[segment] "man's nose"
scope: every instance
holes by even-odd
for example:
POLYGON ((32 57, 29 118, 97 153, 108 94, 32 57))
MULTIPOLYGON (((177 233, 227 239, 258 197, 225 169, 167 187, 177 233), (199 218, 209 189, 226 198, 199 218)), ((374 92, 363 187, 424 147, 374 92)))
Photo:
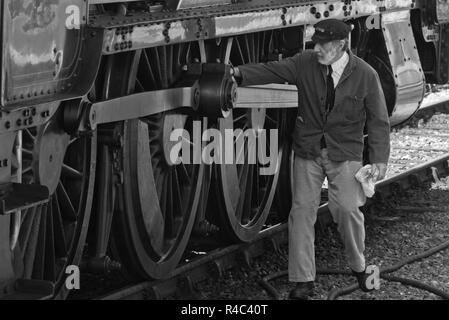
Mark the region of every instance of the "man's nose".
POLYGON ((321 48, 319 44, 320 43, 316 43, 314 47, 314 51, 317 52, 319 52, 321 48))

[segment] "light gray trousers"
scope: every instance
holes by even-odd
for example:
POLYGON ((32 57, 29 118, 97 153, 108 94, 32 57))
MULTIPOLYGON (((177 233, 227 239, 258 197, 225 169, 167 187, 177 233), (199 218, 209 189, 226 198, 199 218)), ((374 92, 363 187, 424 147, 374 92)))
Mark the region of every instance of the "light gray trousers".
POLYGON ((315 243, 315 231, 314 227, 317 217, 317 212, 319 205, 322 185, 326 175, 328 180, 329 206, 334 222, 338 224, 338 229, 344 245, 350 268, 358 272, 365 270, 365 261, 363 253, 365 248, 364 243, 365 238, 364 217, 359 207, 365 204, 366 199, 361 186, 354 176, 362 166, 361 162, 353 161, 336 162, 329 160, 326 149, 322 149, 321 156, 312 161, 295 156, 294 165, 292 208, 290 212, 288 225, 289 229, 289 259, 288 263, 289 281, 296 282, 314 281, 316 274, 314 241, 315 243))

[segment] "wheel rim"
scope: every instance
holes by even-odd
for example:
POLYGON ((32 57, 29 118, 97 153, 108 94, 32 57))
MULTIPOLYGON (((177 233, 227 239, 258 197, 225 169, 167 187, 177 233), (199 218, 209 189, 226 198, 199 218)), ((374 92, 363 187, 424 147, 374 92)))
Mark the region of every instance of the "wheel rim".
MULTIPOLYGON (((66 276, 65 269, 68 265, 78 265, 81 258, 86 237, 92 203, 96 150, 96 135, 72 138, 65 133, 60 126, 59 112, 49 122, 42 126, 23 130, 22 167, 22 183, 39 183, 48 187, 50 192, 50 198, 47 204, 41 205, 22 211, 20 227, 17 244, 14 249, 14 262, 16 275, 20 278, 29 279, 45 280, 55 283, 55 298, 66 298, 68 291, 63 284, 66 276)), ((17 180, 18 169, 17 155, 13 154, 12 175, 17 180)))
MULTIPOLYGON (((123 170, 124 182, 119 201, 122 209, 114 224, 114 233, 120 238, 120 242, 114 241, 121 261, 127 271, 137 277, 161 279, 168 277, 181 259, 190 236, 201 197, 202 188, 207 187, 202 184, 204 177, 204 165, 172 164, 169 160, 170 145, 168 137, 174 128, 186 129, 192 137, 192 123, 200 119, 192 115, 167 112, 150 116, 142 119, 124 122, 123 170)), ((156 48, 140 51, 134 58, 139 63, 130 63, 137 69, 128 71, 130 75, 135 74, 135 81, 129 81, 127 92, 170 88, 173 84, 183 64, 190 60, 192 43, 156 48)))
MULTIPOLYGON (((255 164, 249 164, 247 154, 251 146, 248 147, 248 139, 245 137, 245 163, 232 165, 227 164, 216 166, 215 170, 217 178, 217 197, 220 203, 219 221, 220 227, 227 238, 237 241, 251 241, 264 226, 272 204, 279 174, 279 169, 272 175, 260 175, 258 160, 255 164)), ((233 65, 266 61, 275 37, 273 31, 263 32, 235 37, 232 41, 228 41, 222 55, 223 62, 228 63, 228 58, 233 65)), ((282 128, 282 111, 266 109, 235 109, 227 119, 220 119, 219 124, 220 131, 240 129, 244 131, 252 128, 256 133, 261 129, 267 130, 267 143, 266 150, 270 150, 269 130, 274 129, 278 130, 282 128)), ((282 146, 278 147, 277 160, 280 164, 282 157, 282 146)), ((257 155, 259 146, 254 149, 257 155)), ((238 148, 235 142, 233 147, 238 148)))
MULTIPOLYGON (((251 152, 251 145, 245 137, 244 157, 245 161, 243 164, 229 165, 221 165, 217 168, 219 180, 218 188, 225 211, 221 216, 222 217, 221 226, 228 236, 235 238, 240 241, 251 241, 263 227, 271 208, 276 188, 279 173, 279 169, 272 175, 261 175, 260 172, 261 167, 258 163, 254 164, 248 164, 248 153, 251 152)), ((233 119, 220 121, 220 127, 221 131, 238 128, 244 131, 249 128, 249 112, 245 111, 237 116, 240 112, 233 110, 233 119)), ((268 130, 277 128, 278 118, 271 118, 272 124, 265 124, 264 129, 268 130)), ((282 158, 282 149, 276 155, 279 162, 282 158)), ((258 151, 258 145, 252 149, 257 155, 258 151)), ((269 151, 269 144, 267 148, 269 151)))

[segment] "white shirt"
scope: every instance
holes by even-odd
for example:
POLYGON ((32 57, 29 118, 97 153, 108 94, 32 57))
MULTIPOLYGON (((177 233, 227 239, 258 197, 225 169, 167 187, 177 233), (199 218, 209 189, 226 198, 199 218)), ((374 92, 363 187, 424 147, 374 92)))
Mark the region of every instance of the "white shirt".
POLYGON ((339 60, 338 60, 331 64, 333 71, 332 76, 334 83, 334 88, 337 86, 340 79, 349 61, 349 55, 345 51, 343 55, 339 60))

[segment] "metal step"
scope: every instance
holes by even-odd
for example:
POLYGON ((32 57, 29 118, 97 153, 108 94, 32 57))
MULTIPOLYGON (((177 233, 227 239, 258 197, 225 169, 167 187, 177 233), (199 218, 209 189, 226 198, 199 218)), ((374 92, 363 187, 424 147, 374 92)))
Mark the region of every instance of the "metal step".
POLYGON ((49 202, 49 192, 48 187, 37 184, 28 184, 14 183, 10 183, 0 187, 1 192, 0 201, 0 215, 4 215, 11 214, 18 210, 23 210, 42 204, 49 202))

